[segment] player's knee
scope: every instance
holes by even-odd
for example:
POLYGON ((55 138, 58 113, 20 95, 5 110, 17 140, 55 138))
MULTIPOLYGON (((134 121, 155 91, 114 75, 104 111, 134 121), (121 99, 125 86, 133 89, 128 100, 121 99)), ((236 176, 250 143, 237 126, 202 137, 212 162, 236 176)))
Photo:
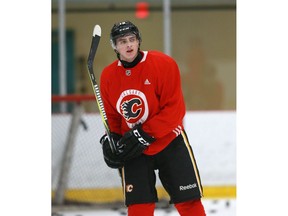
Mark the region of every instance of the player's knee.
POLYGON ((133 204, 128 206, 128 216, 138 216, 143 215, 148 216, 152 216, 154 215, 155 203, 147 203, 143 204, 133 204))
POLYGON ((174 204, 174 205, 181 216, 206 216, 204 208, 202 203, 200 199, 196 200, 190 201, 174 204))

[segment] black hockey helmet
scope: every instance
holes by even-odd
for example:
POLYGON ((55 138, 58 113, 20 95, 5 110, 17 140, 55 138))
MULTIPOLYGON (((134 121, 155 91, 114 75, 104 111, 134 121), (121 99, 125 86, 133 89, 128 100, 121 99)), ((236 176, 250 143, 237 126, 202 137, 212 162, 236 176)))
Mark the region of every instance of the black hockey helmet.
POLYGON ((111 45, 114 50, 116 49, 116 39, 130 33, 135 34, 137 39, 139 40, 139 48, 140 46, 141 40, 141 36, 139 31, 138 29, 132 22, 128 21, 122 21, 124 22, 115 23, 112 28, 111 30, 110 37, 110 41, 111 45))

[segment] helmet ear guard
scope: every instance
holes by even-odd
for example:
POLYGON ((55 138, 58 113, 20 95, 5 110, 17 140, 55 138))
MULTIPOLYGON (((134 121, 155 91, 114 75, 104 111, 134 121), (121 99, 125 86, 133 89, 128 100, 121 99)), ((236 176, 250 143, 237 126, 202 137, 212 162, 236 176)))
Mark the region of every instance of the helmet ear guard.
POLYGON ((112 50, 116 50, 116 45, 112 39, 110 37, 110 41, 111 47, 114 49, 112 50))
POLYGON ((115 23, 112 28, 111 30, 110 37, 110 43, 113 49, 116 50, 116 39, 120 37, 122 37, 128 34, 134 34, 139 41, 139 49, 140 47, 141 41, 142 41, 140 33, 138 29, 132 22, 128 21, 124 21, 124 22, 115 23))

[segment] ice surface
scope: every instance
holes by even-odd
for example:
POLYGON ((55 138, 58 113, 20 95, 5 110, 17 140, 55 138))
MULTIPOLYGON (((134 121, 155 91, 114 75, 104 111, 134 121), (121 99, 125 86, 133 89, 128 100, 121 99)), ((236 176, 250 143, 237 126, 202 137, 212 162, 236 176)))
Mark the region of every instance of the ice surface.
MULTIPOLYGON (((236 216, 236 200, 234 199, 204 199, 202 200, 206 213, 207 216, 236 216)), ((67 211, 69 210, 54 212, 53 216, 116 216, 127 215, 125 207, 120 209, 112 209, 90 210, 73 210, 67 211)), ((171 205, 167 208, 156 208, 154 216, 179 216, 178 212, 177 211, 173 206, 174 205, 171 205)))

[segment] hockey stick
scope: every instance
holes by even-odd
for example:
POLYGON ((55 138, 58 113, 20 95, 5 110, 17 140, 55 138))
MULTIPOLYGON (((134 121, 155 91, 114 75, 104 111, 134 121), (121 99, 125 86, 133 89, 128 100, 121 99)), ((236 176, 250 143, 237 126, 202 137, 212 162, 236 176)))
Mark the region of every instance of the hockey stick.
POLYGON ((91 82, 94 92, 96 100, 101 117, 103 123, 107 134, 111 149, 113 153, 117 152, 116 149, 115 144, 111 136, 110 128, 108 122, 102 99, 100 93, 98 85, 96 81, 96 80, 93 69, 93 63, 96 53, 99 43, 101 36, 101 28, 99 25, 95 25, 93 32, 93 34, 90 51, 88 57, 87 65, 88 67, 88 71, 91 82))

